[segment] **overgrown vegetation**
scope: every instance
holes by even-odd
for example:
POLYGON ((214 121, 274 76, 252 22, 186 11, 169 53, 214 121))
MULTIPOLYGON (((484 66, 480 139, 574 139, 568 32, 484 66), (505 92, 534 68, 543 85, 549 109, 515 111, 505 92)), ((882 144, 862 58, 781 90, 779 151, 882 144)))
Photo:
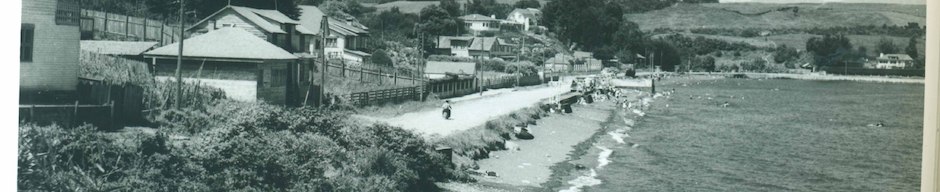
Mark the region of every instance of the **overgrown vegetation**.
POLYGON ((166 126, 155 135, 141 133, 128 137, 115 137, 111 134, 98 132, 91 126, 72 128, 53 126, 41 127, 25 124, 20 126, 18 185, 21 190, 74 191, 81 190, 105 191, 110 190, 178 191, 242 190, 281 191, 424 191, 435 190, 433 182, 445 180, 453 175, 446 160, 434 150, 433 146, 418 135, 400 128, 383 125, 361 126, 347 120, 349 112, 342 108, 284 108, 263 104, 245 103, 225 100, 205 107, 210 110, 192 112, 202 115, 185 115, 173 120, 179 122, 203 122, 197 125, 181 123, 166 126), (172 134, 186 136, 187 140, 170 139, 172 134), (191 132, 177 130, 168 126, 181 126, 191 132))
MULTIPOLYGON (((537 120, 549 115, 546 107, 538 105, 514 112, 508 115, 497 118, 486 122, 484 126, 477 127, 455 134, 442 138, 437 139, 436 144, 443 146, 447 146, 452 148, 455 155, 463 156, 475 160, 487 158, 490 151, 501 150, 505 150, 505 141, 510 140, 517 139, 514 132, 515 127, 525 127, 529 125, 535 125, 537 120)), ((461 164, 461 168, 468 168, 469 164, 461 164)))

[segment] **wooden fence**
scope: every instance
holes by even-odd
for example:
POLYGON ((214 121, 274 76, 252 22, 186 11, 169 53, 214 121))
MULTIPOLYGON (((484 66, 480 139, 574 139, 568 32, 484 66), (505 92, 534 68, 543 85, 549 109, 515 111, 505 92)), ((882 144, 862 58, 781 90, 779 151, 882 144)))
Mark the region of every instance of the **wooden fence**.
POLYGON ((169 25, 164 21, 155 20, 99 11, 82 9, 81 12, 81 31, 84 33, 97 34, 112 35, 122 37, 126 40, 151 41, 156 41, 163 45, 169 44, 179 40, 179 29, 178 25, 169 25))
POLYGON ((876 69, 868 68, 846 67, 826 67, 821 70, 823 70, 830 74, 851 75, 860 75, 883 76, 914 76, 925 77, 925 70, 921 69, 876 69))
POLYGON ((376 82, 380 84, 401 85, 423 85, 429 81, 418 72, 410 70, 401 69, 397 69, 390 67, 384 67, 366 63, 366 64, 351 65, 340 61, 330 61, 328 67, 327 72, 335 76, 352 79, 358 79, 359 82, 376 82))
POLYGON ((410 101, 419 101, 423 99, 424 91, 424 86, 414 86, 416 87, 411 87, 388 89, 369 91, 353 93, 348 95, 343 96, 345 100, 356 106, 375 105, 387 103, 410 101))

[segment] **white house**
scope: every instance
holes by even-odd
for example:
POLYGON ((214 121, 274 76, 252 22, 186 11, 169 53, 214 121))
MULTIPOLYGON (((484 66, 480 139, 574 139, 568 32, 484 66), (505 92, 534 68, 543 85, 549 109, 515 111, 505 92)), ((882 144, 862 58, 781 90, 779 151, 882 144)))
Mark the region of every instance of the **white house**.
POLYGON ((22 13, 20 33, 20 52, 19 77, 20 99, 21 103, 63 102, 67 103, 75 100, 41 101, 41 98, 58 98, 53 95, 75 95, 79 81, 79 74, 80 36, 79 32, 80 16, 79 2, 75 0, 30 0, 22 2, 22 13))
MULTIPOLYGON (((353 64, 360 64, 368 60, 371 54, 361 51, 367 44, 367 40, 369 35, 368 28, 357 22, 352 18, 342 18, 342 20, 334 18, 329 18, 329 32, 327 38, 326 46, 327 57, 334 59, 342 59, 353 64)), ((301 26, 310 29, 314 29, 315 35, 320 36, 320 26, 324 13, 318 8, 314 6, 309 6, 303 5, 299 6, 302 14, 299 18, 301 26)), ((314 41, 308 46, 315 47, 319 46, 318 41, 314 41)))
POLYGON ((491 17, 484 16, 479 14, 471 14, 469 15, 461 16, 460 19, 464 22, 466 27, 474 34, 478 34, 485 31, 499 31, 499 20, 495 19, 495 15, 491 17))
POLYGON ((515 9, 507 15, 507 20, 511 21, 515 23, 522 24, 525 31, 527 31, 536 26, 538 26, 538 21, 541 17, 541 11, 537 9, 533 8, 528 8, 524 9, 515 9))
POLYGON ((882 69, 901 69, 906 68, 913 67, 913 59, 909 55, 905 54, 886 54, 882 53, 876 60, 875 68, 882 69))

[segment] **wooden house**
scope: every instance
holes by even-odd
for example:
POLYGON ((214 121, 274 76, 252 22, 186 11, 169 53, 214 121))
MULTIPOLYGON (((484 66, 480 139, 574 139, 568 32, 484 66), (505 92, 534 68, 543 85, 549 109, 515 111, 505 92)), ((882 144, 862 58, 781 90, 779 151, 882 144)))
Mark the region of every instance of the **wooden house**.
MULTIPOLYGON (((357 22, 352 18, 329 18, 329 31, 327 34, 326 51, 327 57, 331 59, 338 59, 354 65, 368 62, 372 55, 363 51, 368 44, 368 39, 369 35, 368 28, 357 22)), ((314 6, 301 5, 299 7, 302 13, 299 18, 300 26, 309 29, 314 29, 314 34, 319 37, 321 36, 321 25, 324 14, 320 9, 314 6)), ((311 41, 310 47, 319 47, 319 41, 311 41)))
POLYGON ((499 20, 495 19, 495 16, 488 17, 483 15, 477 14, 471 14, 458 17, 463 21, 466 28, 475 35, 479 35, 483 32, 488 32, 499 31, 499 20))
POLYGON ((220 29, 225 28, 237 28, 241 29, 291 53, 310 53, 314 50, 308 46, 313 39, 317 28, 310 29, 300 25, 298 20, 292 19, 276 10, 268 10, 237 6, 226 6, 195 24, 186 31, 196 36, 220 29))
POLYGON ((77 88, 79 72, 80 8, 77 0, 30 0, 22 2, 22 11, 20 41, 20 69, 19 73, 20 97, 20 103, 40 103, 61 102, 68 103, 75 100, 75 92, 77 88))
MULTIPOLYGON (((256 34, 237 27, 226 27, 213 30, 201 35, 184 40, 182 74, 186 81, 198 81, 202 84, 219 88, 226 92, 227 96, 237 100, 253 101, 260 100, 268 103, 295 106, 302 102, 302 96, 309 84, 310 71, 305 63, 301 62, 301 58, 263 39, 259 38, 256 34)), ((145 58, 151 59, 155 69, 155 75, 158 80, 175 80, 176 60, 178 53, 178 42, 144 53, 145 58)))

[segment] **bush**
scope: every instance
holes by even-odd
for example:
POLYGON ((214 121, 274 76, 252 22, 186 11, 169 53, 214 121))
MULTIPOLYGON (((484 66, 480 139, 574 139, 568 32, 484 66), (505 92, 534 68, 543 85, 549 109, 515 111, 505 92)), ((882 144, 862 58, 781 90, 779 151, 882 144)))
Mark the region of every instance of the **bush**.
POLYGON ((514 62, 509 64, 505 66, 504 72, 507 73, 516 73, 524 75, 533 75, 537 74, 539 69, 538 69, 536 65, 531 62, 526 61, 522 61, 520 62, 514 62))
POLYGON ((73 191, 86 190, 98 191, 128 189, 151 191, 207 191, 211 190, 230 191, 281 191, 290 190, 313 191, 434 191, 434 183, 455 177, 456 173, 448 168, 450 163, 419 135, 400 128, 386 125, 358 126, 347 121, 349 112, 344 109, 304 108, 284 108, 265 104, 223 101, 207 106, 207 111, 196 118, 180 114, 173 125, 192 132, 189 140, 183 141, 169 139, 171 134, 159 132, 153 136, 142 134, 118 140, 103 136, 90 126, 83 126, 67 131, 57 126, 41 127, 26 125, 20 125, 19 175, 18 186, 23 190, 73 191))

